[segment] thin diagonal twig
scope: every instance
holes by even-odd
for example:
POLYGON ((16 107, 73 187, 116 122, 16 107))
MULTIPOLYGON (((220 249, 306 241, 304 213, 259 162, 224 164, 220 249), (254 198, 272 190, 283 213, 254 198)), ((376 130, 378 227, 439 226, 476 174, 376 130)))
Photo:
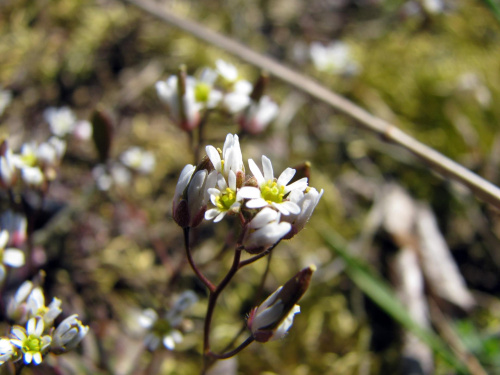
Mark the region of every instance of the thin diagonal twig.
POLYGON ((315 98, 328 104, 333 108, 356 120, 363 127, 379 135, 384 139, 400 146, 411 152, 435 171, 465 185, 479 198, 500 209, 500 191, 498 187, 442 154, 405 133, 392 124, 375 116, 348 100, 334 93, 310 78, 291 69, 271 58, 254 51, 240 43, 190 20, 179 17, 165 7, 148 0, 122 0, 143 10, 151 15, 196 37, 228 52, 282 80, 295 88, 304 92, 315 98))

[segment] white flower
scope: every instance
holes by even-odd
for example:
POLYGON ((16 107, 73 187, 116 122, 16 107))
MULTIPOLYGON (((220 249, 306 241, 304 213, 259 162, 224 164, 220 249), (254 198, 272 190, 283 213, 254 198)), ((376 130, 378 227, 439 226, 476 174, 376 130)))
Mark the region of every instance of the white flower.
POLYGON ((182 333, 178 330, 172 328, 172 324, 168 319, 159 318, 156 312, 151 309, 145 309, 139 319, 139 324, 145 329, 149 331, 145 337, 145 345, 151 350, 156 350, 161 342, 164 346, 164 347, 170 350, 174 349, 176 344, 182 342, 182 333))
POLYGON ((121 155, 121 160, 123 164, 132 169, 144 174, 149 174, 154 169, 155 163, 155 159, 154 155, 150 152, 138 147, 132 147, 127 150, 121 155))
POLYGON ((35 186, 39 186, 43 183, 44 179, 44 177, 43 173, 39 167, 24 167, 21 171, 21 176, 24 182, 29 185, 35 186))
POLYGON ((5 338, 1 338, 0 341, 0 365, 1 365, 12 358, 15 354, 16 353, 16 349, 10 341, 10 340, 5 338))
POLYGON ((160 99, 169 107, 170 115, 175 123, 184 130, 191 131, 198 126, 200 120, 200 116, 199 112, 202 107, 202 104, 196 101, 194 89, 195 85, 195 79, 192 77, 186 77, 185 86, 183 89, 182 101, 179 100, 180 94, 178 83, 178 76, 174 75, 169 77, 166 81, 158 81, 156 84, 157 93, 160 99))
POLYGON ((24 323, 28 318, 28 309, 26 301, 31 292, 33 288, 33 283, 29 281, 24 281, 18 289, 13 298, 10 299, 7 308, 7 315, 10 319, 15 321, 19 323, 24 323))
POLYGON ((260 253, 280 240, 291 230, 291 224, 286 222, 280 222, 280 213, 268 207, 265 207, 255 215, 255 217, 247 224, 242 242, 242 244, 247 252, 252 253, 260 253))
POLYGON ((9 233, 9 239, 11 244, 15 247, 20 247, 25 243, 27 235, 27 220, 25 215, 11 210, 7 210, 0 215, 0 228, 5 228, 9 233))
POLYGON ((257 181, 258 187, 245 186, 240 189, 238 193, 241 198, 250 199, 245 206, 249 208, 260 208, 268 206, 274 207, 284 215, 300 213, 300 207, 294 202, 287 199, 287 195, 294 191, 302 191, 306 189, 307 185, 307 178, 303 178, 289 185, 288 184, 296 173, 296 169, 288 168, 283 171, 276 181, 274 177, 273 168, 271 162, 266 156, 262 156, 263 174, 253 160, 249 159, 249 167, 257 181))
POLYGON ((5 155, 0 156, 0 183, 8 188, 12 186, 15 180, 16 167, 15 166, 12 152, 8 146, 4 154, 5 155))
POLYGON ((282 220, 288 222, 292 224, 292 229, 286 237, 287 239, 292 237, 305 227, 305 225, 310 218, 314 210, 323 194, 323 189, 319 192, 314 188, 308 187, 305 192, 300 191, 296 190, 290 193, 289 197, 290 201, 295 202, 300 208, 300 214, 292 214, 284 216, 282 220))
POLYGON ((40 287, 35 287, 31 292, 27 300, 28 310, 29 308, 29 316, 33 317, 37 316, 43 318, 44 324, 48 327, 52 326, 55 319, 62 311, 60 307, 61 305, 61 300, 57 298, 53 298, 52 302, 47 306, 45 306, 45 300, 43 292, 40 287))
POLYGON ((325 72, 329 72, 335 74, 356 74, 359 70, 358 64, 353 60, 350 47, 344 42, 337 41, 325 46, 318 42, 313 42, 310 47, 310 55, 314 65, 317 70, 325 72))
POLYGON ((11 330, 12 339, 10 340, 12 344, 19 348, 22 352, 24 356, 24 362, 27 364, 33 363, 37 365, 41 363, 44 355, 50 345, 51 337, 47 335, 43 336, 44 326, 43 320, 38 318, 31 318, 27 324, 26 329, 20 326, 14 326, 11 330))
POLYGON ((229 112, 233 114, 237 113, 241 111, 249 105, 251 101, 250 96, 253 88, 251 83, 245 80, 238 80, 233 86, 231 91, 225 94, 223 101, 223 105, 229 112))
POLYGON ((167 320, 171 323, 171 325, 175 327, 179 326, 182 322, 184 312, 193 305, 198 302, 198 297, 193 291, 189 290, 182 293, 176 300, 174 304, 171 309, 167 312, 166 316, 167 320))
POLYGON ((215 207, 206 211, 204 216, 206 220, 214 220, 214 222, 218 222, 222 220, 228 212, 238 212, 240 208, 242 198, 237 196, 236 175, 231 169, 229 172, 228 184, 222 175, 218 175, 217 188, 211 188, 207 190, 210 195, 210 200, 215 207))
POLYGON ((83 325, 81 321, 77 319, 78 315, 75 314, 68 317, 61 322, 56 329, 53 334, 53 340, 51 346, 53 351, 57 353, 61 353, 66 352, 75 348, 81 342, 88 332, 89 328, 88 326, 83 325))
POLYGON ((264 131, 268 125, 277 115, 279 111, 279 106, 267 96, 263 96, 258 102, 253 102, 249 107, 242 115, 239 120, 239 124, 244 131, 251 134, 258 134, 264 131))
POLYGON ((12 267, 21 267, 25 261, 25 257, 23 251, 19 249, 10 247, 6 248, 8 244, 9 240, 9 234, 7 230, 2 230, 0 233, 0 262, 1 260, 0 269, 0 282, 4 281, 5 275, 5 270, 4 265, 12 267))
POLYGON ((73 112, 68 107, 64 107, 58 108, 51 107, 44 110, 44 115, 45 119, 49 124, 51 132, 55 135, 62 138, 68 134, 72 133, 75 128, 77 120, 73 112))
POLYGON ((89 121, 83 120, 81 120, 76 122, 75 127, 73 131, 73 135, 78 139, 82 141, 86 141, 90 139, 92 136, 93 131, 92 126, 92 125, 89 121))
POLYGON ((233 65, 224 61, 225 60, 218 59, 215 64, 216 64, 216 69, 220 76, 226 81, 230 83, 233 83, 237 81, 238 77, 238 73, 237 68, 233 65))
POLYGON ((222 160, 218 150, 214 147, 210 145, 206 147, 206 152, 216 171, 221 172, 227 179, 229 176, 229 171, 232 171, 237 177, 239 173, 244 173, 244 167, 241 149, 239 143, 239 139, 237 135, 227 134, 222 153, 222 160))
POLYGON ((204 107, 209 109, 214 108, 218 105, 222 98, 222 93, 214 88, 213 86, 217 77, 217 72, 209 68, 205 68, 202 72, 199 80, 197 80, 194 86, 194 93, 196 102, 202 103, 204 107))

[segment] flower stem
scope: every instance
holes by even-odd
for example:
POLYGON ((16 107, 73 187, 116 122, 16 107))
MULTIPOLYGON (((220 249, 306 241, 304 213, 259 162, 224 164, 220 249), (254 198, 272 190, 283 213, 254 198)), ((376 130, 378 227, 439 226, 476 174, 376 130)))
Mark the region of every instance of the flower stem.
POLYGON ((254 340, 253 336, 250 336, 242 343, 239 346, 232 350, 225 353, 219 354, 210 351, 207 355, 215 359, 227 359, 237 354, 251 344, 254 340))
POLYGON ((216 288, 212 282, 201 272, 194 262, 191 252, 190 248, 189 239, 190 228, 186 227, 185 229, 184 227, 184 236, 185 248, 188 261, 191 267, 195 273, 198 278, 202 281, 209 290, 211 294, 212 293, 216 290, 216 288))
POLYGON ((240 262, 238 268, 241 268, 253 263, 259 259, 260 259, 269 254, 281 241, 281 239, 274 244, 270 247, 261 253, 253 257, 240 262))

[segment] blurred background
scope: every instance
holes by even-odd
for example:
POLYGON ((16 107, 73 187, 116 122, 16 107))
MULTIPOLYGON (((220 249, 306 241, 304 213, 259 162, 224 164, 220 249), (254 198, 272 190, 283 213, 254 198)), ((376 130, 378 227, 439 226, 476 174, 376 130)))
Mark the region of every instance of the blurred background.
MULTIPOLYGON (((47 107, 69 106, 80 120, 90 120, 97 107, 114 127, 109 155, 112 161, 134 144, 154 153, 156 164, 150 175, 136 174, 129 185, 97 190, 95 168, 100 160, 92 142, 70 141, 56 181, 51 183, 44 212, 33 236, 40 269, 45 272, 45 294, 61 298, 69 311, 76 311, 91 330, 80 351, 46 361, 39 368, 27 368, 24 373, 113 374, 193 374, 199 371, 206 291, 185 264, 182 231, 172 220, 171 201, 182 166, 195 162, 187 134, 174 125, 155 91, 155 83, 175 73, 181 63, 194 75, 220 58, 236 65, 241 76, 254 83, 261 71, 118 0, 3 0, 0 4, 0 85, 12 95, 0 118, 0 136, 8 137, 10 147, 17 151, 23 142, 46 139, 50 131, 43 114, 47 107), (200 297, 186 321, 184 341, 173 350, 143 351, 134 316, 143 309, 169 310, 176 295, 191 289, 200 297)), ((265 92, 281 107, 277 118, 260 134, 241 138, 244 159, 270 157, 277 172, 310 161, 310 185, 325 192, 310 222, 299 235, 275 248, 265 289, 265 296, 311 262, 318 267, 289 335, 282 341, 252 345, 233 359, 221 363, 215 374, 449 374, 453 373, 500 374, 500 223, 498 211, 476 199, 467 189, 439 176, 407 152, 357 128, 355 122, 272 77, 265 92), (416 339, 420 325, 433 334, 429 341, 416 339)), ((500 116, 500 19, 495 16, 495 1, 399 0, 242 0, 162 1, 154 3, 232 38, 307 75, 493 182, 499 185, 500 135, 497 130, 500 116)), ((242 271, 221 300, 213 327, 214 350, 222 350, 242 325, 266 265, 264 261, 242 271)), ((198 228, 196 257, 202 262, 216 255, 232 227, 208 223, 198 228)), ((226 134, 239 132, 234 118, 215 114, 205 126, 205 144, 222 147, 226 134)), ((221 261, 206 268, 215 280, 230 264, 231 256, 222 254, 221 261)), ((3 297, 16 290, 25 275, 10 279, 3 297)))

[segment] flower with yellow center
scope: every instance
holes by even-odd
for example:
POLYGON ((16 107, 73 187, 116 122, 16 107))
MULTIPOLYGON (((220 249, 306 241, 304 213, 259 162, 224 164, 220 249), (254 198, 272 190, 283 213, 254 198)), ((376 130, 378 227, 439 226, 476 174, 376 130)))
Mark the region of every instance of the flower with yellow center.
POLYGON ((26 329, 20 326, 14 326, 11 331, 12 339, 10 340, 13 345, 19 348, 22 353, 26 364, 34 363, 38 365, 42 362, 43 355, 46 353, 51 341, 51 337, 47 335, 42 336, 44 329, 44 323, 42 319, 38 318, 31 318, 27 324, 26 329))
POLYGON ((214 222, 219 222, 224 218, 226 214, 239 211, 241 204, 241 198, 238 198, 236 191, 237 190, 236 175, 231 169, 228 175, 228 183, 221 174, 218 175, 217 188, 208 189, 208 193, 210 194, 210 200, 215 207, 206 211, 205 216, 205 220, 214 220, 214 222))
POLYGON ((295 214, 300 214, 300 208, 296 203, 286 199, 290 193, 296 191, 304 191, 307 187, 307 178, 303 178, 288 185, 297 171, 291 168, 286 168, 277 179, 275 179, 272 165, 270 159, 265 156, 262 156, 263 173, 252 159, 248 159, 249 167, 257 182, 258 187, 244 186, 238 191, 237 198, 242 199, 249 199, 245 206, 251 209, 269 206, 274 208, 284 215, 295 214))

